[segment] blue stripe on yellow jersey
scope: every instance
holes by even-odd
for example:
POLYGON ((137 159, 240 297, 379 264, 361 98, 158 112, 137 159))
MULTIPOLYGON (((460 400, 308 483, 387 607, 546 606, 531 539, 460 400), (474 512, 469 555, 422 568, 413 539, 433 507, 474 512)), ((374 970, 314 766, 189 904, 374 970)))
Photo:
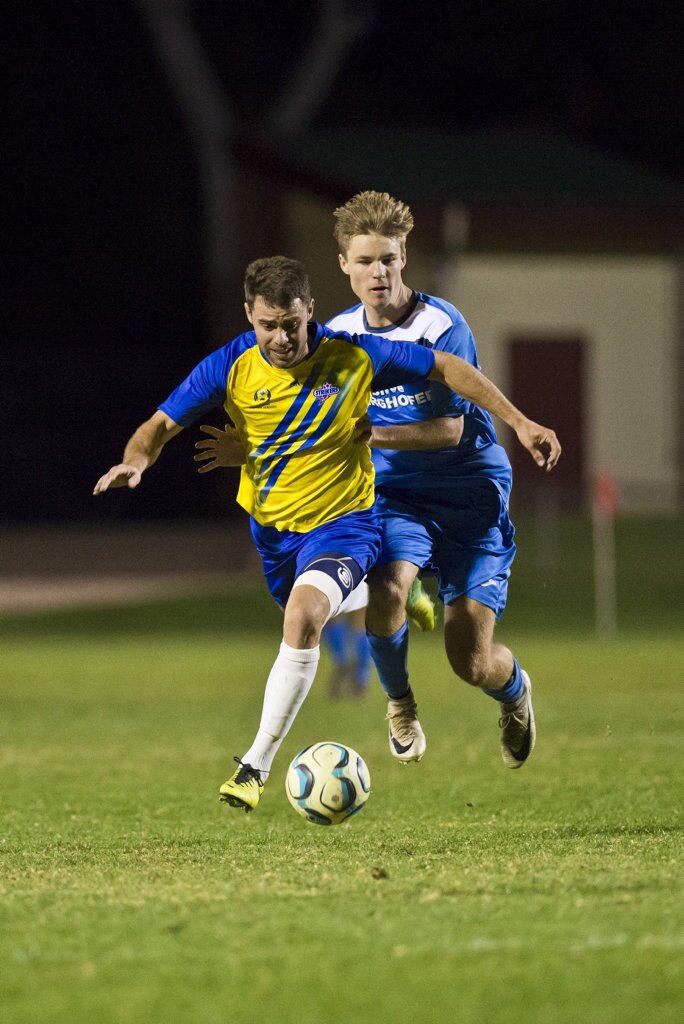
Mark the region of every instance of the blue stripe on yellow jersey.
POLYGON ((356 423, 367 411, 373 390, 411 384, 427 376, 434 366, 434 354, 424 347, 402 345, 366 334, 354 335, 311 323, 309 327, 309 356, 295 366, 283 370, 270 364, 257 345, 255 331, 246 332, 202 360, 159 408, 178 424, 187 427, 212 408, 223 406, 236 428, 247 455, 236 500, 262 525, 303 533, 347 513, 371 507, 374 499, 374 472, 368 445, 354 441, 356 423))

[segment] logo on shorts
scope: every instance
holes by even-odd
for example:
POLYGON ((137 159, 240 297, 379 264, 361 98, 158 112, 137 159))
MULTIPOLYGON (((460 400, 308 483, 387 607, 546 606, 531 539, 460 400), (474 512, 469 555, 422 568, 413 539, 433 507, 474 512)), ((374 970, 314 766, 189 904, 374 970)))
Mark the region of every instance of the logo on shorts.
POLYGON ((266 388, 256 390, 253 397, 254 402, 258 405, 266 405, 270 402, 271 398, 271 394, 270 390, 266 388))
POLYGON ((318 402, 321 405, 329 398, 339 393, 340 388, 326 381, 321 387, 314 390, 314 396, 318 402))
POLYGON ((497 584, 495 579, 491 579, 479 585, 485 587, 493 586, 497 584))
POLYGON ((346 566, 342 565, 338 567, 337 574, 338 578, 345 589, 350 589, 352 585, 353 581, 352 575, 349 569, 346 566))

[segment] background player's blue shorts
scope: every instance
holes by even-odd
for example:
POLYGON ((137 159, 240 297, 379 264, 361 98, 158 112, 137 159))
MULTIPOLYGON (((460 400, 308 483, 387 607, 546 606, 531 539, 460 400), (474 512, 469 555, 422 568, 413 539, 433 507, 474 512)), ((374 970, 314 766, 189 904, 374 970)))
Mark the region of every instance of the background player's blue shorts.
POLYGON ((350 566, 354 579, 354 587, 358 584, 378 558, 381 548, 381 525, 375 507, 347 514, 304 533, 277 530, 273 527, 264 527, 250 517, 250 526, 253 539, 263 563, 264 573, 271 594, 277 603, 284 608, 296 579, 309 563, 325 554, 333 554, 352 559, 358 567, 350 566))
POLYGON ((443 496, 429 500, 413 492, 383 487, 376 497, 376 506, 381 516, 383 531, 383 547, 378 563, 385 564, 397 560, 406 560, 419 566, 423 571, 437 576, 439 597, 446 605, 464 594, 491 608, 499 618, 506 604, 510 567, 515 557, 514 528, 509 518, 506 503, 496 486, 486 479, 461 480, 448 501, 443 496))

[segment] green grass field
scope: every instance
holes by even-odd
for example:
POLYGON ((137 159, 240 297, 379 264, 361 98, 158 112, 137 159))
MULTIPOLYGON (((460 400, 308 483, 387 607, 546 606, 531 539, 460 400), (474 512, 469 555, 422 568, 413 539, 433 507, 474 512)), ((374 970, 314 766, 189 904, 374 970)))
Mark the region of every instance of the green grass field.
POLYGON ((429 749, 421 765, 403 768, 388 753, 382 694, 377 685, 364 701, 329 703, 324 689, 327 663, 282 749, 258 810, 249 816, 218 804, 217 789, 256 728, 264 679, 277 648, 281 620, 258 579, 251 592, 126 608, 6 618, 0 622, 2 641, 2 834, 0 838, 0 1018, 4 1024, 164 1022, 264 1024, 418 1021, 422 1024, 502 1024, 514 1019, 543 1024, 679 1024, 684 1018, 684 823, 682 819, 683 714, 681 604, 672 554, 682 539, 670 526, 657 535, 637 521, 620 530, 620 636, 603 642, 592 637, 586 528, 580 524, 563 531, 563 568, 536 568, 532 541, 521 555, 500 637, 514 647, 533 678, 539 732, 537 749, 523 771, 506 771, 499 758, 495 703, 449 677, 439 636, 412 635, 411 665, 429 749), (282 782, 289 759, 304 745, 320 738, 344 741, 363 753, 372 774, 372 795, 361 815, 328 830, 303 822, 286 801, 282 782))

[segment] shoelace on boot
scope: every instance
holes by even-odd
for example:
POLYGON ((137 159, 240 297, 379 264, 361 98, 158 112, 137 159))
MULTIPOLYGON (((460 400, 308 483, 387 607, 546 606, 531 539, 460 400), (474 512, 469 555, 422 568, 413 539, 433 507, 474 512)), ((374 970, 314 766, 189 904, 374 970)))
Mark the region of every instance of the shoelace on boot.
POLYGON ((236 784, 242 784, 251 781, 261 782, 261 776, 259 771, 248 764, 242 762, 240 758, 236 756, 232 759, 241 766, 234 780, 236 784))

